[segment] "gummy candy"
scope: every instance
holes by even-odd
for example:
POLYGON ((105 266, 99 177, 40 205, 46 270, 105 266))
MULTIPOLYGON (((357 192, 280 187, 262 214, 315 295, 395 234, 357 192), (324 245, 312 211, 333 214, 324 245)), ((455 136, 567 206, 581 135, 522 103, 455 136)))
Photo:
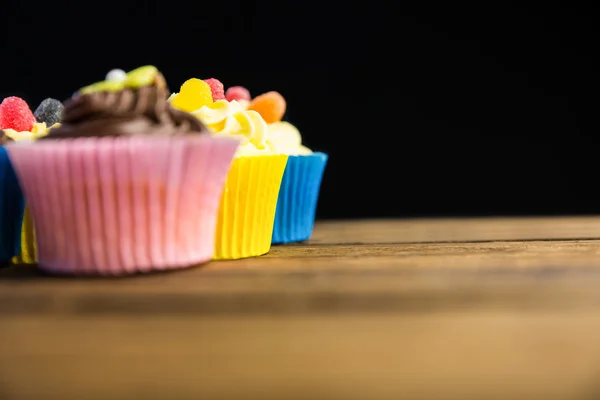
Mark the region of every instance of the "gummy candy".
POLYGON ((177 95, 173 96, 172 105, 174 107, 181 110, 190 112, 195 111, 206 105, 212 104, 213 100, 211 88, 209 84, 199 79, 193 78, 188 80, 181 86, 180 91, 177 95))
POLYGON ((156 80, 159 75, 157 68, 153 66, 144 66, 135 69, 127 73, 124 82, 125 87, 132 88, 136 88, 149 85, 156 83, 156 80))
POLYGON ((218 79, 212 78, 208 78, 210 79, 204 79, 203 81, 207 83, 210 86, 212 94, 213 101, 223 100, 225 99, 224 90, 224 86, 218 79))
POLYGON ((64 107, 60 101, 51 98, 47 98, 41 102, 34 112, 34 116, 38 123, 44 122, 47 126, 51 126, 57 123, 60 123, 62 119, 62 115, 64 107))
POLYGON ((250 102, 248 109, 257 111, 268 124, 280 121, 285 113, 286 109, 286 102, 282 95, 275 91, 271 91, 256 97, 250 102))
POLYGON ((249 101, 251 100, 251 96, 249 91, 245 88, 241 86, 235 86, 228 88, 226 92, 225 93, 225 98, 229 101, 235 100, 238 101, 242 100, 245 101, 249 101))
POLYGON ((86 94, 98 92, 112 92, 119 91, 125 88, 138 88, 143 86, 154 85, 161 88, 166 88, 166 82, 160 72, 153 66, 144 66, 133 70, 126 74, 125 78, 120 80, 107 80, 95 83, 80 89, 79 94, 86 94))
POLYGON ((81 94, 88 94, 98 92, 114 92, 122 90, 124 87, 124 81, 101 81, 88 86, 83 88, 78 92, 81 94))
POLYGON ((4 99, 0 105, 0 129, 12 129, 18 132, 30 132, 36 121, 34 116, 25 101, 18 97, 13 96, 4 99))

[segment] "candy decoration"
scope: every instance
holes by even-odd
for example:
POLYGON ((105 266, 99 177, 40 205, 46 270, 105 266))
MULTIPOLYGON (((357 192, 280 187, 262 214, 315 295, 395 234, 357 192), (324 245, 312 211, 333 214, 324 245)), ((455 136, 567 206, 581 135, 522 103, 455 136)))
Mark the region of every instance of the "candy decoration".
POLYGON ((30 132, 35 124, 36 120, 29 107, 23 99, 12 96, 4 99, 0 105, 0 129, 12 129, 18 132, 30 132))
POLYGON ((212 94, 213 101, 224 100, 225 98, 224 90, 224 86, 218 79, 212 78, 202 80, 205 82, 210 86, 212 94))
POLYGON ((155 85, 159 87, 166 87, 166 83, 163 77, 155 66, 143 66, 130 71, 126 74, 126 78, 124 82, 124 86, 128 88, 137 88, 150 85, 155 85))
POLYGON ((251 98, 250 92, 245 88, 241 86, 234 86, 227 89, 225 93, 225 97, 227 101, 234 101, 232 100, 241 101, 246 101, 250 102, 251 98))
POLYGON ((124 82, 112 81, 101 81, 83 88, 79 92, 79 94, 89 94, 99 92, 116 92, 122 90, 124 87, 124 82))
POLYGON ((282 95, 275 91, 271 91, 256 97, 251 101, 248 107, 249 110, 253 110, 259 113, 268 124, 281 121, 286 110, 286 102, 282 95))
POLYGON ((79 90, 79 94, 82 95, 98 92, 114 92, 122 90, 125 88, 136 89, 145 86, 153 85, 160 88, 166 88, 166 83, 161 73, 153 66, 142 66, 127 73, 124 80, 107 80, 95 83, 79 90))
POLYGON ((47 98, 41 102, 34 112, 34 116, 37 122, 43 122, 49 127, 57 123, 60 123, 62 119, 62 115, 64 107, 60 101, 51 98, 47 98))
POLYGON ((114 69, 110 71, 109 71, 105 79, 107 81, 124 82, 127 77, 127 73, 124 71, 120 69, 114 69))
POLYGON ((180 91, 177 95, 173 96, 172 102, 172 106, 178 109, 189 112, 195 111, 206 105, 209 105, 213 103, 212 91, 209 84, 199 79, 193 78, 188 80, 181 86, 180 91))

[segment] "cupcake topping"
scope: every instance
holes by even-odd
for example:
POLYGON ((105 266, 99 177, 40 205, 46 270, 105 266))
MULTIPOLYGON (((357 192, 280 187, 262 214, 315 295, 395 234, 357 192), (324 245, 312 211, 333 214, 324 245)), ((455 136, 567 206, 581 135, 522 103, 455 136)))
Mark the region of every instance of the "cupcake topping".
POLYGON ((47 139, 86 137, 149 135, 170 136, 186 134, 208 133, 208 129, 199 120, 189 113, 172 108, 167 100, 168 92, 164 78, 155 67, 142 67, 128 73, 126 79, 99 82, 81 89, 78 95, 66 102, 61 127, 54 130, 47 139))
POLYGON ((127 73, 124 71, 120 69, 114 69, 110 71, 106 74, 105 80, 108 81, 119 81, 117 82, 125 81, 127 78, 127 73))
POLYGON ((241 86, 232 86, 234 87, 229 87, 225 93, 225 96, 228 101, 232 101, 235 100, 239 102, 242 101, 246 102, 250 102, 251 98, 250 92, 245 88, 241 86))
POLYGON ((272 149, 267 140, 267 124, 259 114, 254 111, 249 111, 235 101, 229 102, 225 100, 220 100, 202 107, 193 113, 191 113, 208 126, 212 134, 219 136, 226 136, 235 137, 241 140, 237 155, 262 154, 272 153, 272 149))
POLYGON ((0 129, 12 129, 16 131, 30 131, 33 127, 36 121, 36 120, 27 103, 21 98, 13 96, 5 98, 0 105, 0 129))
POLYGON ((79 90, 78 94, 88 94, 100 92, 115 92, 127 89, 135 89, 146 86, 155 86, 159 88, 164 88, 166 94, 168 92, 166 82, 162 74, 153 66, 144 66, 133 70, 126 74, 124 78, 116 78, 112 76, 108 79, 85 87, 79 90))
POLYGON ((40 123, 44 122, 47 126, 51 126, 57 123, 61 123, 64 106, 59 100, 48 98, 43 100, 34 112, 35 120, 40 123))
POLYGON ((172 95, 169 99, 175 108, 190 112, 194 112, 205 106, 209 106, 213 103, 220 100, 225 100, 224 86, 222 82, 215 78, 209 78, 203 80, 195 78, 186 80, 181 87, 179 92, 172 95))
POLYGON ((269 124, 281 121, 286 111, 286 102, 283 96, 279 93, 275 91, 269 91, 252 99, 248 107, 249 110, 253 110, 259 113, 263 118, 269 124))
POLYGON ((1 102, 0 107, 0 144, 3 145, 10 141, 31 140, 40 138, 47 135, 50 129, 59 126, 59 123, 48 121, 37 120, 27 104, 23 99, 16 97, 8 97, 1 102))
POLYGON ((246 156, 266 154, 311 154, 310 150, 301 145, 301 138, 297 129, 291 125, 281 122, 286 110, 286 101, 280 93, 273 91, 263 94, 252 99, 250 93, 246 88, 239 86, 230 87, 225 93, 223 84, 219 80, 212 78, 202 80, 193 78, 186 81, 181 87, 179 92, 172 95, 169 99, 174 108, 186 111, 195 116, 205 124, 213 135, 220 136, 232 136, 242 140, 236 156, 246 156), (271 139, 271 130, 274 134, 271 139), (274 124, 272 128, 268 126, 274 124))
POLYGON ((224 90, 224 86, 222 82, 217 79, 213 78, 208 78, 203 81, 209 85, 211 89, 212 97, 213 101, 224 100, 225 98, 224 90))
POLYGON ((192 112, 197 110, 204 106, 209 105, 213 103, 212 91, 210 85, 202 80, 193 78, 186 81, 181 87, 179 93, 172 95, 170 99, 174 107, 183 111, 192 112))
POLYGON ((302 138, 298 129, 290 123, 285 121, 279 121, 268 125, 268 131, 269 139, 272 145, 277 152, 290 155, 309 155, 313 153, 310 149, 302 144, 302 138))

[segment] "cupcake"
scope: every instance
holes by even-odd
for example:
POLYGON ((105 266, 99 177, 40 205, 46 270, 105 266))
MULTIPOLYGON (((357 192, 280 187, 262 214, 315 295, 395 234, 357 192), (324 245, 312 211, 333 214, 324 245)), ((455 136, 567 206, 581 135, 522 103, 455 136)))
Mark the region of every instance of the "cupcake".
POLYGON ((327 154, 320 152, 314 152, 302 145, 301 136, 297 128, 288 122, 278 121, 269 124, 270 137, 276 150, 289 155, 278 198, 272 239, 272 243, 287 243, 303 241, 311 237, 315 221, 316 211, 322 178, 328 158, 327 154))
POLYGON ((288 156, 275 151, 268 139, 268 126, 259 113, 246 110, 245 106, 235 101, 226 101, 223 91, 223 86, 217 79, 205 79, 190 79, 181 86, 181 91, 170 98, 173 106, 193 114, 208 127, 214 137, 234 137, 239 139, 241 143, 237 151, 223 191, 216 228, 215 259, 236 259, 262 255, 270 250, 276 206, 281 182, 288 156))
POLYGON ((277 152, 289 155, 278 198, 272 239, 272 243, 287 243, 303 241, 311 237, 315 221, 315 217, 321 182, 328 158, 327 154, 321 153, 314 153, 308 148, 302 145, 302 139, 299 130, 292 124, 283 120, 287 105, 283 96, 277 92, 273 91, 265 93, 250 100, 250 93, 242 87, 232 87, 227 90, 226 95, 231 101, 235 99, 246 102, 248 110, 253 110, 259 113, 268 124, 268 139, 272 148, 277 152))
POLYGON ((28 249, 33 249, 34 243, 29 239, 33 233, 33 225, 25 208, 23 195, 4 145, 9 142, 16 141, 28 141, 37 139, 47 135, 49 130, 57 126, 48 127, 45 121, 37 121, 26 102, 22 99, 17 97, 9 97, 0 102, 0 142, 3 146, 0 150, 0 263, 6 264, 9 260, 18 261, 22 260, 16 255, 25 254, 26 261, 33 261, 33 257, 29 257, 28 249))
MULTIPOLYGON (((32 128, 28 130, 19 132, 11 129, 5 131, 7 136, 14 141, 29 141, 38 139, 49 134, 51 130, 59 127, 62 118, 62 114, 64 107, 60 101, 51 98, 47 98, 41 102, 33 114, 35 122, 32 128)), ((34 223, 29 209, 25 207, 20 237, 19 254, 12 259, 13 264, 32 264, 37 262, 37 254, 35 238, 34 223)))
POLYGON ((213 254, 218 206, 224 183, 239 141, 234 139, 213 137, 197 118, 173 108, 167 102, 168 91, 163 77, 153 66, 147 66, 131 71, 120 81, 103 81, 81 89, 73 98, 66 102, 61 127, 52 130, 52 134, 32 143, 10 143, 6 147, 22 187, 35 224, 39 266, 49 272, 64 274, 88 274, 113 275, 181 268, 209 261, 213 254))

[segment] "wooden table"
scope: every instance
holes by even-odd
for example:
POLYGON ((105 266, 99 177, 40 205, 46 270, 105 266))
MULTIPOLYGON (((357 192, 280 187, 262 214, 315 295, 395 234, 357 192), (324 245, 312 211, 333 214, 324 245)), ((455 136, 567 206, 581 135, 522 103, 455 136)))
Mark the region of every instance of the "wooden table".
POLYGON ((262 399, 461 399, 493 400, 498 399, 600 399, 600 218, 581 218, 461 219, 325 222, 318 224, 313 239, 306 244, 274 247, 266 257, 230 262, 217 262, 185 271, 117 279, 80 279, 47 277, 30 268, 0 270, 0 399, 116 399, 262 399))

